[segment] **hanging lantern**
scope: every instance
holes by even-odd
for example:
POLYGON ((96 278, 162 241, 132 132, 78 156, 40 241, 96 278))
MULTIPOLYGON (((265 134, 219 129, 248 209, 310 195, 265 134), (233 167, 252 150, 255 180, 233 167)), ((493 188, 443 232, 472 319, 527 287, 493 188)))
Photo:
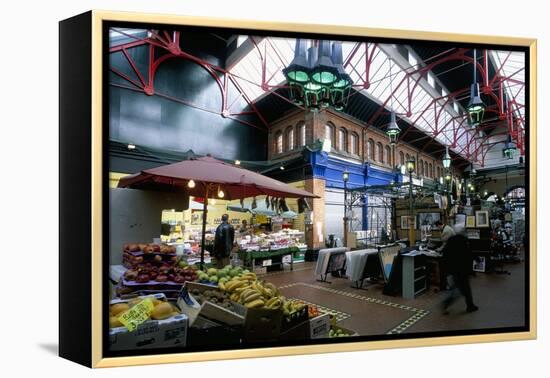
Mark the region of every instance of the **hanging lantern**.
POLYGON ((311 77, 312 81, 320 85, 325 86, 330 86, 337 81, 338 77, 338 71, 335 65, 333 64, 331 55, 331 46, 330 41, 324 40, 320 40, 319 45, 317 59, 312 61, 314 65, 310 66, 312 71, 311 77))
POLYGON ((444 156, 442 160, 443 167, 446 169, 449 169, 451 164, 451 158, 450 156, 448 147, 446 147, 446 151, 444 156))
POLYGON ((284 68, 283 72, 288 82, 290 90, 290 97, 296 104, 301 105, 304 103, 304 85, 310 81, 310 71, 306 53, 306 40, 300 39, 296 39, 294 58, 288 67, 284 68))
POLYGON ((395 145, 397 142, 398 137, 401 131, 396 121, 396 117, 395 112, 392 111, 391 114, 390 122, 387 127, 386 132, 389 138, 390 142, 390 144, 395 145))
POLYGON ((503 155, 509 159, 513 159, 516 150, 516 146, 514 142, 512 140, 511 136, 508 136, 507 143, 506 141, 505 146, 503 149, 503 155))
POLYGON ((477 82, 477 68, 476 70, 477 58, 476 51, 474 48, 473 78, 473 82, 470 88, 470 99, 468 104, 466 108, 468 115, 469 124, 473 127, 477 127, 482 122, 486 106, 481 99, 480 94, 479 85, 477 82))

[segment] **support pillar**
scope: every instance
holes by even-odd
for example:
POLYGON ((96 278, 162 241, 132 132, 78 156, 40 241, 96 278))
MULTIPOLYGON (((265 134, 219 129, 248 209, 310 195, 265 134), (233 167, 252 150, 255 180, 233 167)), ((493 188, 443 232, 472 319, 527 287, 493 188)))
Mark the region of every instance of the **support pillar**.
POLYGON ((320 197, 312 200, 309 200, 312 212, 311 221, 312 219, 312 224, 306 226, 305 230, 306 242, 309 248, 324 248, 325 246, 325 180, 317 178, 305 179, 305 190, 310 192, 320 197))

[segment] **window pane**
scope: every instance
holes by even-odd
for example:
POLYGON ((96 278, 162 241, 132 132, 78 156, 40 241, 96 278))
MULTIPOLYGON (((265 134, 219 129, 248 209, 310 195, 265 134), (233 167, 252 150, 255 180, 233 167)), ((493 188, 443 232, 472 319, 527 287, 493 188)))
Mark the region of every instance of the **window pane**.
POLYGON ((277 153, 282 153, 283 151, 283 138, 282 133, 278 133, 276 137, 276 149, 277 153))
POLYGON ((306 130, 305 125, 300 125, 299 128, 300 142, 300 146, 305 146, 306 144, 306 130))
POLYGON ((287 129, 287 149, 289 150, 293 150, 294 148, 294 133, 292 128, 288 128, 290 129, 287 129))

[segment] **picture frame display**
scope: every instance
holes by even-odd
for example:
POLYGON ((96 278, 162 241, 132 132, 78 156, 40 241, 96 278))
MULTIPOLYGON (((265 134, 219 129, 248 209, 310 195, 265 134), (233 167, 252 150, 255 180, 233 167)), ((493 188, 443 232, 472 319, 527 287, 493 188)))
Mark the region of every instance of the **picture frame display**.
POLYGON ((489 212, 486 210, 479 210, 475 212, 476 223, 476 227, 481 228, 486 228, 490 226, 489 212))
POLYGON ((472 215, 468 215, 466 218, 466 228, 475 228, 476 226, 476 217, 472 215))
POLYGON ((412 219, 413 223, 414 229, 417 229, 417 220, 415 216, 411 217, 412 216, 401 216, 401 229, 404 230, 408 230, 410 229, 409 224, 410 223, 409 220, 412 219))

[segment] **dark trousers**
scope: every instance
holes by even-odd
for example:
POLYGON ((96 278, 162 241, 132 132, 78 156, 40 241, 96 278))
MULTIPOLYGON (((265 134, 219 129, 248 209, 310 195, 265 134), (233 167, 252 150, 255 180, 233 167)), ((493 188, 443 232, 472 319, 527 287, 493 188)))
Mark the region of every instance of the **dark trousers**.
POLYGON ((444 309, 446 309, 453 303, 457 300, 461 294, 464 298, 468 309, 475 307, 473 302, 472 291, 470 286, 469 277, 467 274, 454 274, 447 276, 447 280, 449 287, 449 294, 443 302, 444 309))

